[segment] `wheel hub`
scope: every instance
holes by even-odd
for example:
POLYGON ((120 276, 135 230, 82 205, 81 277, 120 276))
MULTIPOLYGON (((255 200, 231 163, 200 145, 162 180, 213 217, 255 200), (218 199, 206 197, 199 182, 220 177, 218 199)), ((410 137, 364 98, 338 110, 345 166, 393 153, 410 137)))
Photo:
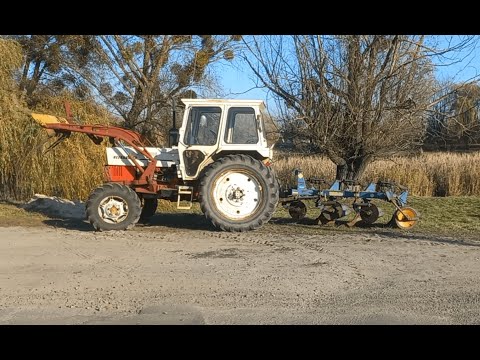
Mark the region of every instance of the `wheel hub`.
POLYGON ((128 213, 128 206, 125 200, 119 197, 107 197, 100 202, 99 209, 99 214, 104 221, 111 223, 118 223, 122 221, 127 217, 128 213))
POLYGON ((107 211, 110 215, 117 216, 118 216, 120 212, 120 208, 118 208, 118 207, 114 205, 112 206, 108 208, 107 207, 107 211))
POLYGON ((229 196, 232 200, 237 202, 242 200, 243 199, 245 195, 244 190, 237 187, 236 189, 232 191, 232 192, 229 196))

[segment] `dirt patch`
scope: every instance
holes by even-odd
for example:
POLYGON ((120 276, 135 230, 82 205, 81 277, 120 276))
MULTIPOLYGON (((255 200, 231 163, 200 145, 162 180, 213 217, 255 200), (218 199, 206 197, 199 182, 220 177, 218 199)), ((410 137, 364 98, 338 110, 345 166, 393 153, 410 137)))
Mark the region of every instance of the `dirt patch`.
POLYGON ((240 256, 238 253, 238 249, 234 248, 231 248, 227 249, 221 249, 213 251, 209 251, 200 253, 192 254, 190 256, 195 259, 204 258, 236 258, 240 256))

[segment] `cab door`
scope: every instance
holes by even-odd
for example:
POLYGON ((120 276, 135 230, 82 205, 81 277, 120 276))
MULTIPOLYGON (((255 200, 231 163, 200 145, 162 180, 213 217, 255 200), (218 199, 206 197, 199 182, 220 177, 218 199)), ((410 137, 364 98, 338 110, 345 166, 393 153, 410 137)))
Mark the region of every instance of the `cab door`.
POLYGON ((203 165, 209 161, 211 155, 217 150, 220 132, 220 128, 223 112, 223 106, 192 106, 186 109, 188 118, 180 132, 181 135, 179 140, 178 147, 180 159, 180 169, 183 179, 188 180, 195 180, 198 176, 199 170, 203 168, 203 165))

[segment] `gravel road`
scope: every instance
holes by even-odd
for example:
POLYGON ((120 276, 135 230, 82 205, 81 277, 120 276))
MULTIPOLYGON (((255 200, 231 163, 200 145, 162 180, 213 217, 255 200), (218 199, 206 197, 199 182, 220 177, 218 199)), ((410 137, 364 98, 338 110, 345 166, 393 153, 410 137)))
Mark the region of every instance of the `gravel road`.
POLYGON ((152 226, 139 226, 129 231, 97 233, 86 223, 50 220, 39 226, 0 227, 0 324, 480 324, 480 240, 439 237, 381 229, 368 229, 349 231, 313 226, 272 223, 255 232, 239 234, 214 231, 199 215, 156 215, 152 226))

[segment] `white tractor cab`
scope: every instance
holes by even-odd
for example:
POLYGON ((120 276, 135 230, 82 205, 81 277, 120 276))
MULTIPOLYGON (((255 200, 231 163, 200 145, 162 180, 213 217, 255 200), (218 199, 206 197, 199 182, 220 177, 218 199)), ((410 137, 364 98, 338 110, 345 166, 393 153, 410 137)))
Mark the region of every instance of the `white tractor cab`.
POLYGON ((241 154, 248 155, 260 161, 267 161, 272 158, 272 149, 268 147, 265 134, 264 115, 266 111, 263 101, 259 100, 221 100, 199 99, 182 99, 185 109, 182 125, 179 130, 178 149, 180 159, 179 168, 183 180, 196 180, 206 166, 220 157, 227 155, 241 154))
POLYGON ((267 142, 264 121, 266 114, 265 104, 259 100, 181 99, 185 106, 182 125, 178 132, 178 152, 179 156, 178 175, 184 184, 178 186, 177 206, 182 209, 181 200, 190 197, 190 201, 199 201, 201 209, 207 218, 218 228, 228 231, 246 231, 258 228, 270 219, 278 203, 279 193, 278 183, 273 170, 270 166, 273 153, 267 142))

